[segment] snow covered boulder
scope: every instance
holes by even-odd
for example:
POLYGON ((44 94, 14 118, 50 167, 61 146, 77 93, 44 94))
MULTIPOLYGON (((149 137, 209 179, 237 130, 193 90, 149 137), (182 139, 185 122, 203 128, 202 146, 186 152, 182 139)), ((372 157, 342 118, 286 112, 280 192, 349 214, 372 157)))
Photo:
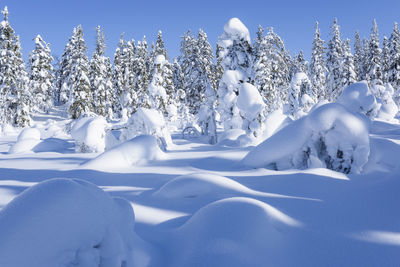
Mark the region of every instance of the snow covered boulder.
POLYGON ((85 168, 95 169, 102 170, 118 170, 122 168, 128 168, 140 164, 146 163, 147 161, 156 160, 164 158, 165 154, 161 150, 158 145, 157 140, 154 136, 148 135, 141 135, 134 138, 116 146, 105 152, 101 154, 97 157, 81 165, 85 168))
POLYGON ((17 139, 17 141, 10 149, 8 153, 11 154, 23 153, 27 153, 32 152, 32 150, 36 145, 40 143, 40 141, 41 135, 39 130, 35 128, 24 128, 26 129, 22 130, 17 139))
POLYGON ((78 152, 96 152, 96 153, 105 151, 106 145, 106 133, 107 121, 101 116, 94 117, 84 117, 75 122, 71 130, 71 137, 75 140, 77 144, 76 148, 78 152))
POLYGON ((368 124, 361 116, 348 110, 342 105, 335 103, 330 103, 319 107, 315 109, 308 115, 286 126, 249 152, 242 161, 244 165, 257 168, 264 167, 280 170, 289 169, 300 169, 322 167, 345 173, 360 173, 367 162, 370 151, 368 124))
POLYGON ((341 94, 336 102, 341 104, 351 111, 354 112, 363 114, 372 119, 375 118, 379 110, 380 106, 376 101, 376 99, 374 95, 369 88, 368 84, 365 80, 360 82, 357 82, 350 85, 343 90, 342 94, 341 94))
POLYGON ((131 206, 126 200, 119 198, 113 198, 93 184, 81 180, 59 179, 53 179, 38 184, 26 190, 9 203, 0 213, 0 266, 19 267, 41 267, 48 266, 57 267, 78 266, 82 267, 95 266, 107 266, 111 267, 134 266, 134 243, 136 237, 134 231, 134 213, 131 206))
POLYGON ((168 146, 172 145, 172 139, 163 115, 159 110, 153 109, 139 108, 130 118, 127 124, 127 129, 123 133, 122 140, 128 140, 133 138, 139 135, 150 135, 154 136, 162 149, 165 150, 168 146))
POLYGON ((290 241, 290 229, 299 227, 300 223, 277 209, 263 202, 254 199, 242 197, 234 197, 214 202, 200 209, 183 225, 174 232, 169 247, 175 251, 172 266, 279 266, 279 253, 290 241))

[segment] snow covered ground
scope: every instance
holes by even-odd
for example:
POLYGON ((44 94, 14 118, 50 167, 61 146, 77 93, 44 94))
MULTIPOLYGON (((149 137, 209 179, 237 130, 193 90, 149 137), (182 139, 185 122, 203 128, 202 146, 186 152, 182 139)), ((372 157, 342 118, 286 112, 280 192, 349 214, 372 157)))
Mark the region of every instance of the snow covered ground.
POLYGON ((400 200, 400 124, 375 120, 369 128, 370 155, 361 174, 345 174, 322 168, 277 171, 264 168, 245 167, 242 160, 253 147, 227 146, 227 142, 211 146, 200 139, 185 140, 178 134, 172 134, 173 144, 165 151, 159 150, 152 138, 144 136, 128 141, 131 158, 123 155, 125 147, 111 149, 98 158, 99 153, 76 153, 74 140, 63 130, 70 122, 54 112, 49 115, 40 114, 34 117, 36 130, 27 131, 18 140, 18 132, 10 132, 0 137, 0 218, 0 254, 8 257, 0 257, 0 266, 26 266, 27 259, 36 259, 29 266, 270 266, 397 266, 400 262, 400 214, 398 207, 400 200), (119 158, 127 160, 116 168, 106 167, 119 158), (29 188, 33 188, 12 204, 5 208, 10 201, 29 188), (42 184, 38 187, 33 186, 53 178, 65 178, 42 184), (127 200, 133 209, 134 213, 119 198, 127 200), (144 154, 140 142, 151 151, 144 154), (104 189, 105 195, 92 184, 104 189), (91 192, 90 198, 83 192, 91 192), (46 236, 51 231, 56 235, 46 236))

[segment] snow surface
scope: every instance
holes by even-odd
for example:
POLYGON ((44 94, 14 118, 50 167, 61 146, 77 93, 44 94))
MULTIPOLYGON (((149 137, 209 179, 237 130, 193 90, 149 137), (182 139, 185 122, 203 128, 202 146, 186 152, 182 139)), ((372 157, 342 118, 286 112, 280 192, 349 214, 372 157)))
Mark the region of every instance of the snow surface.
POLYGON ((302 130, 324 130, 321 136, 337 137, 339 146, 347 140, 361 139, 352 145, 358 146, 369 140, 369 154, 360 174, 337 172, 325 168, 297 169, 278 171, 265 168, 250 168, 239 164, 253 147, 231 146, 220 144, 228 141, 237 142, 244 130, 218 133, 226 139, 217 145, 210 145, 198 139, 189 140, 181 139, 181 134, 172 133, 173 144, 158 160, 146 160, 137 164, 128 164, 127 158, 137 158, 137 151, 150 151, 158 146, 157 137, 145 138, 147 142, 128 142, 103 153, 115 151, 87 169, 84 165, 100 155, 93 153, 80 153, 73 149, 75 142, 67 132, 70 121, 56 112, 34 115, 34 127, 41 132, 41 142, 61 143, 60 148, 53 147, 57 153, 34 149, 28 154, 8 154, 9 149, 17 142, 19 130, 13 129, 0 136, 0 266, 121 266, 121 260, 132 254, 133 266, 360 266, 397 266, 399 261, 400 215, 398 211, 400 179, 400 124, 395 120, 368 120, 337 103, 314 107, 311 114, 293 122, 278 112, 265 119, 271 135, 267 141, 281 136, 280 146, 269 149, 260 155, 260 159, 271 157, 291 148, 285 142, 296 146, 303 137, 302 130), (99 260, 115 259, 115 264, 99 264, 99 260), (114 231, 105 231, 106 226, 114 231))

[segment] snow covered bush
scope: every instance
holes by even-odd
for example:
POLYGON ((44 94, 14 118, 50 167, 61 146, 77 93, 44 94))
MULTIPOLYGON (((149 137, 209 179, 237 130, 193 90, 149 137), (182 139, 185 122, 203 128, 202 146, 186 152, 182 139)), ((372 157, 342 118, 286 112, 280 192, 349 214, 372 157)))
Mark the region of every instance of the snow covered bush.
POLYGON ((27 267, 41 267, 45 266, 62 267, 75 266, 79 267, 98 266, 119 267, 123 266, 130 267, 134 266, 134 246, 135 240, 134 225, 135 217, 131 206, 126 200, 119 198, 112 198, 96 186, 85 181, 73 179, 52 179, 38 184, 28 189, 11 201, 5 208, 0 211, 0 266, 27 267))
POLYGON ((366 81, 357 82, 352 84, 345 88, 337 100, 337 103, 339 103, 346 107, 350 111, 363 114, 372 119, 375 118, 379 110, 380 106, 376 101, 375 97, 371 91, 366 81))
POLYGON ((160 149, 158 141, 154 136, 148 135, 141 135, 132 139, 120 144, 101 154, 97 157, 83 164, 84 169, 85 168, 105 170, 112 170, 124 168, 128 168, 138 164, 146 163, 148 161, 160 159, 164 157, 164 153, 160 149))
POLYGON ((371 87, 372 91, 377 99, 377 103, 381 105, 377 115, 377 118, 389 121, 393 119, 398 112, 399 111, 397 106, 393 99, 394 91, 394 90, 390 83, 386 83, 388 84, 382 85, 376 84, 371 87))
POLYGON ((245 165, 252 167, 265 167, 280 170, 290 169, 294 168, 299 169, 322 167, 345 173, 360 173, 367 162, 370 150, 369 141, 368 123, 363 117, 350 111, 341 104, 331 103, 319 107, 315 109, 308 115, 288 125, 273 135, 255 148, 246 155, 242 162, 245 165))
POLYGON ((129 140, 136 136, 141 135, 151 135, 155 136, 161 148, 164 150, 170 145, 172 145, 171 135, 170 134, 166 123, 163 114, 159 110, 153 109, 139 108, 130 118, 123 132, 121 137, 121 141, 129 140))
POLYGON ((101 116, 97 116, 95 117, 85 117, 81 118, 74 123, 71 130, 71 134, 72 138, 76 141, 77 146, 76 147, 77 152, 84 152, 82 153, 91 152, 103 152, 106 147, 106 135, 107 121, 101 116))
POLYGON ((308 112, 315 103, 314 102, 315 97, 313 96, 312 85, 310 80, 306 74, 302 72, 297 72, 293 77, 291 81, 288 98, 289 104, 289 113, 295 118, 301 117, 308 112))

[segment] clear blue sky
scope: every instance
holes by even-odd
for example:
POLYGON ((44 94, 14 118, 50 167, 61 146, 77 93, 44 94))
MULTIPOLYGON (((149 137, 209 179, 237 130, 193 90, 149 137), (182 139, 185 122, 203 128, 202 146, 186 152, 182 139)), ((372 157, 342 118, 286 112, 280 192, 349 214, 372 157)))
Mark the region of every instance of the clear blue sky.
POLYGON ((167 0, 140 1, 132 0, 68 0, 64 1, 50 0, 6 0, 0 2, 1 9, 7 4, 10 14, 10 22, 20 36, 25 59, 33 46, 33 37, 40 33, 44 39, 51 44, 53 54, 60 56, 68 39, 71 35, 74 27, 81 23, 85 32, 85 38, 91 55, 95 41, 95 25, 101 25, 104 29, 107 39, 107 52, 109 56, 113 56, 120 34, 125 31, 127 39, 141 40, 144 34, 148 39, 149 44, 154 40, 159 29, 163 31, 164 38, 170 57, 176 57, 179 53, 180 37, 189 29, 196 33, 200 27, 208 34, 209 40, 214 48, 218 36, 222 33, 225 22, 232 17, 238 17, 249 29, 253 39, 259 23, 265 27, 274 27, 275 31, 283 38, 288 49, 293 53, 303 50, 306 57, 309 58, 314 31, 315 20, 319 20, 323 38, 328 41, 332 19, 337 16, 342 32, 342 37, 353 39, 355 30, 359 29, 362 37, 367 37, 372 24, 372 20, 376 17, 381 37, 385 34, 390 35, 394 21, 400 21, 400 0, 395 0, 367 1, 351 0, 321 1, 244 0, 240 1, 232 0, 199 0, 195 1, 167 0))

